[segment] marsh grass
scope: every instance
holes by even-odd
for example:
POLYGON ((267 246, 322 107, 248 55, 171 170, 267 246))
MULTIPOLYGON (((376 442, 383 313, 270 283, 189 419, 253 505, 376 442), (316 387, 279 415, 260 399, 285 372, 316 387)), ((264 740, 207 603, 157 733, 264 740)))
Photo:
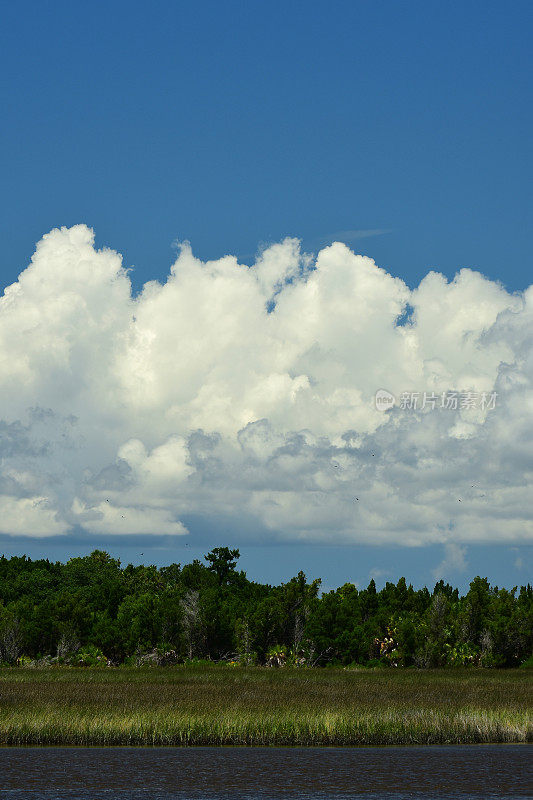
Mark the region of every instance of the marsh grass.
POLYGON ((126 668, 106 669, 60 668, 0 670, 0 744, 15 745, 354 745, 473 743, 533 741, 532 670, 460 670, 422 671, 244 668, 200 665, 183 667, 142 669, 126 668))

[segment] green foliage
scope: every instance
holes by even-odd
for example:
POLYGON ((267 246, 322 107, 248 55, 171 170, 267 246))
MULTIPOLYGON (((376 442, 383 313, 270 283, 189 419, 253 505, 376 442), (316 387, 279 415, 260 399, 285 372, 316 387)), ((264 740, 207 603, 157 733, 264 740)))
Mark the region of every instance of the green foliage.
POLYGON ((91 667, 102 666, 106 666, 107 660, 102 651, 98 648, 92 645, 88 645, 78 650, 71 662, 76 666, 91 667))
POLYGON ((427 588, 416 590, 402 578, 378 591, 373 579, 365 590, 350 583, 320 596, 320 580, 308 581, 303 571, 278 587, 252 582, 237 568, 239 550, 218 546, 205 555, 205 563, 198 560, 186 565, 174 564, 163 567, 126 565, 99 549, 87 556, 71 559, 65 564, 22 557, 0 558, 0 663, 7 665, 37 663, 82 664, 125 663, 148 665, 225 661, 240 665, 305 666, 357 665, 429 668, 471 666, 494 668, 520 666, 533 652, 533 589, 530 585, 509 590, 491 586, 486 578, 476 577, 463 597, 450 585, 439 580, 431 593, 427 588))
POLYGON ((231 550, 227 547, 216 547, 205 556, 205 560, 209 563, 208 569, 216 575, 219 585, 225 585, 235 574, 235 569, 240 553, 238 549, 231 550))
POLYGON ((365 666, 370 669, 383 668, 387 666, 382 659, 373 658, 375 659, 369 659, 365 666))

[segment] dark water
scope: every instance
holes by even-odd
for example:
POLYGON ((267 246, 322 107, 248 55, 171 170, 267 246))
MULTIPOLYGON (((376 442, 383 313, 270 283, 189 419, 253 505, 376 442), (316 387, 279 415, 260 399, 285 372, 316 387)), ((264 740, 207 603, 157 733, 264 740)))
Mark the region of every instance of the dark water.
POLYGON ((533 746, 523 745, 482 746, 350 748, 61 748, 0 748, 0 797, 8 799, 85 800, 127 800, 244 799, 290 798, 297 800, 393 799, 442 800, 453 798, 488 800, 492 798, 533 798, 533 746))

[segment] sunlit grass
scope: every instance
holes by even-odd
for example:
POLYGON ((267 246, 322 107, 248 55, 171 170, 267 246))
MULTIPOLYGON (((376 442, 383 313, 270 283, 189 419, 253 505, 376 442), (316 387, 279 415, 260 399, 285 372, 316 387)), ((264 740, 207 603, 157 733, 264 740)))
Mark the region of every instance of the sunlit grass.
POLYGON ((312 670, 190 666, 173 668, 132 669, 83 669, 61 668, 0 670, 0 744, 129 745, 299 745, 418 744, 533 741, 532 673, 528 670, 356 671, 336 669, 312 670))

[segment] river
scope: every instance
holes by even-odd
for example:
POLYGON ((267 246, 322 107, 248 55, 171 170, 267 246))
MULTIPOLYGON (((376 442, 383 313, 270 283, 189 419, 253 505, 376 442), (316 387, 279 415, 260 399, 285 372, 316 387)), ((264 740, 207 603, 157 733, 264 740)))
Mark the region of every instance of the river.
POLYGON ((4 800, 156 800, 255 800, 285 798, 296 800, 358 800, 407 800, 444 800, 460 798, 475 800, 533 798, 533 745, 464 745, 458 746, 324 748, 70 748, 60 747, 32 748, 0 748, 0 797, 4 800))

